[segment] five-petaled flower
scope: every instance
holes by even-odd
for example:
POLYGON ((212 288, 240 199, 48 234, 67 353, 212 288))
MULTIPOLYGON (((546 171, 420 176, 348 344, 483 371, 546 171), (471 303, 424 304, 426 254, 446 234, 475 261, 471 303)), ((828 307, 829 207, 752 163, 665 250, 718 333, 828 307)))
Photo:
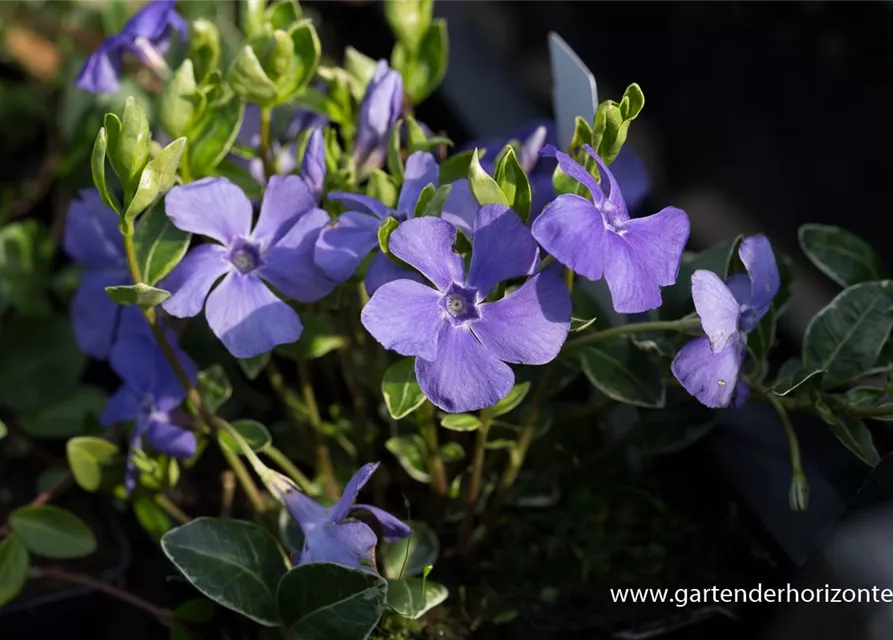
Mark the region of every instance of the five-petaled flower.
POLYGON ((125 54, 133 56, 146 66, 160 71, 168 69, 164 58, 170 43, 171 33, 175 30, 183 41, 188 38, 188 29, 185 21, 175 10, 175 0, 156 0, 149 3, 129 19, 119 33, 106 39, 88 59, 76 80, 76 86, 83 90, 95 93, 116 93, 120 85, 120 80, 125 54))
POLYGON ((557 356, 568 334, 571 314, 570 295, 558 269, 551 268, 537 274, 500 300, 484 302, 497 283, 533 274, 539 262, 537 244, 517 214, 504 205, 481 206, 475 220, 471 263, 466 277, 463 258, 452 249, 457 237, 457 228, 445 220, 432 217, 415 218, 401 224, 390 236, 390 250, 400 259, 419 270, 436 288, 412 280, 395 280, 380 287, 362 310, 361 322, 380 344, 401 354, 415 357, 415 372, 421 388, 430 401, 447 412, 464 412, 490 407, 509 393, 514 383, 514 373, 506 363, 545 364, 557 356))
POLYGON ((359 110, 353 158, 360 172, 364 173, 381 167, 386 157, 388 135, 398 119, 402 110, 403 100, 403 82, 400 73, 390 68, 385 60, 380 60, 366 89, 359 110))
POLYGON ((692 276, 692 297, 706 335, 690 342, 681 349, 672 363, 672 372, 686 390, 706 406, 715 408, 744 405, 749 394, 749 387, 738 380, 746 353, 747 335, 752 332, 769 309, 780 285, 780 276, 772 248, 766 236, 758 235, 747 238, 741 243, 738 253, 748 273, 733 274, 725 283, 713 272, 698 269, 692 276))
POLYGON ((543 153, 555 156, 562 170, 589 190, 591 200, 571 193, 560 195, 548 205, 532 226, 533 235, 544 249, 557 260, 577 273, 591 280, 597 280, 604 276, 610 290, 615 311, 619 313, 638 313, 659 307, 662 301, 660 287, 675 284, 682 252, 689 236, 690 228, 688 216, 679 208, 667 207, 652 216, 630 219, 627 207, 615 178, 604 163, 589 146, 585 145, 585 150, 597 163, 601 180, 600 185, 586 169, 569 156, 553 147, 547 147, 543 153))
POLYGON ((370 505, 354 504, 360 491, 377 468, 379 463, 367 463, 356 472, 347 484, 339 501, 333 506, 323 506, 292 486, 281 496, 289 513, 299 525, 304 535, 304 543, 302 551, 297 559, 297 564, 312 562, 332 562, 352 568, 371 569, 374 565, 374 551, 377 541, 376 535, 370 527, 363 522, 347 519, 358 511, 364 511, 377 521, 384 540, 389 542, 408 537, 412 532, 407 525, 386 511, 370 505))
POLYGON ((267 186, 257 222, 252 231, 252 205, 241 189, 226 179, 209 178, 172 189, 165 198, 166 212, 176 227, 214 239, 221 244, 202 244, 192 249, 161 285, 173 293, 162 305, 170 314, 181 318, 198 315, 207 300, 206 317, 210 328, 235 357, 248 358, 267 352, 277 345, 291 343, 301 337, 302 325, 297 313, 266 286, 265 281, 290 298, 302 302, 313 302, 326 296, 336 287, 313 262, 313 247, 319 231, 330 219, 326 212, 317 208, 305 183, 299 176, 272 176, 267 186), (223 276, 222 282, 209 294, 214 283, 223 276))
MULTIPOLYGON (((135 452, 141 448, 143 437, 159 452, 180 459, 192 457, 196 451, 196 438, 194 433, 177 425, 175 411, 185 399, 185 392, 169 363, 147 329, 140 330, 135 327, 119 339, 111 350, 109 361, 113 369, 122 378, 122 386, 109 400, 100 421, 106 427, 119 422, 134 421, 125 482, 128 493, 135 487, 138 475, 133 459, 135 452)), ((197 367, 178 347, 173 348, 182 367, 192 382, 197 378, 197 367)), ((173 345, 173 333, 168 331, 168 338, 173 345)))

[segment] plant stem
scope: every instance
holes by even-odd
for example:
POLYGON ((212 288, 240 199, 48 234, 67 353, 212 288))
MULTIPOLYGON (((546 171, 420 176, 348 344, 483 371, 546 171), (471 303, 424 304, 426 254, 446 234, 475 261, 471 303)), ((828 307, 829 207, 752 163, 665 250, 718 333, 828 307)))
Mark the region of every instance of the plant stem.
POLYGON ((480 411, 480 420, 481 424, 476 433, 475 446, 469 483, 466 495, 466 510, 459 541, 459 552, 464 552, 471 548, 471 540, 480 492, 481 481, 485 459, 486 445, 493 415, 492 408, 488 408, 480 411))
MULTIPOLYGON (((787 411, 781 402, 779 398, 770 393, 761 394, 774 408, 785 430, 789 444, 791 465, 792 469, 792 493, 794 487, 798 485, 806 486, 806 479, 803 470, 799 442, 787 411)), ((791 506, 796 510, 805 510, 806 507, 805 500, 800 508, 797 508, 797 504, 792 499, 791 506)))
POLYGON ((874 407, 856 408, 849 408, 847 411, 850 416, 860 418, 879 418, 893 415, 893 403, 886 403, 874 407))
POLYGON ((311 493, 313 489, 313 484, 311 480, 296 467, 280 450, 270 444, 262 450, 262 453, 272 460, 276 464, 306 493, 311 493))
POLYGON ((159 506, 175 520, 180 524, 185 524, 191 521, 193 519, 186 514, 167 496, 159 493, 155 496, 154 500, 158 506, 159 506))
POLYGON ((700 326, 700 320, 696 318, 685 318, 669 321, 655 321, 627 324, 589 333, 566 343, 560 355, 566 355, 578 349, 610 338, 637 333, 656 331, 674 331, 681 332, 700 326))
POLYGON ((167 626, 176 624, 174 612, 169 609, 157 606, 135 595, 94 578, 83 574, 69 572, 54 568, 37 568, 32 570, 34 576, 68 583, 81 585, 103 593, 111 597, 131 605, 151 615, 167 626))
POLYGON ((335 500, 339 498, 340 493, 331 458, 330 452, 322 434, 322 422, 315 396, 306 360, 301 359, 298 364, 299 385, 302 397, 308 413, 308 417, 316 442, 316 458, 319 472, 323 479, 324 492, 328 498, 335 500))
POLYGON ((432 487, 436 495, 441 498, 445 498, 448 491, 448 485, 444 465, 439 453, 439 445, 437 433, 437 426, 434 419, 434 406, 426 400, 419 410, 419 424, 426 447, 428 471, 432 479, 432 487))
POLYGON ((218 447, 244 490, 253 510, 257 515, 262 516, 266 511, 263 497, 253 480, 247 468, 236 453, 231 450, 228 446, 220 443, 218 447))
POLYGON ((273 174, 273 169, 270 154, 270 139, 271 119, 272 109, 269 107, 262 107, 260 113, 260 145, 259 152, 262 160, 265 178, 268 180, 273 174))

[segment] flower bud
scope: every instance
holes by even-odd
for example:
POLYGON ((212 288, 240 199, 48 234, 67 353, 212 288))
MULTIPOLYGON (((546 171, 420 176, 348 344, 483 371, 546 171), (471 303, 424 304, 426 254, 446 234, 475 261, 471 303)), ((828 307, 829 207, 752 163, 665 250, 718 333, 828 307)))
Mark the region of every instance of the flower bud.
POLYGON ((809 487, 805 477, 802 473, 795 473, 792 478, 789 493, 789 504, 791 509, 796 512, 802 512, 807 510, 809 497, 809 487))

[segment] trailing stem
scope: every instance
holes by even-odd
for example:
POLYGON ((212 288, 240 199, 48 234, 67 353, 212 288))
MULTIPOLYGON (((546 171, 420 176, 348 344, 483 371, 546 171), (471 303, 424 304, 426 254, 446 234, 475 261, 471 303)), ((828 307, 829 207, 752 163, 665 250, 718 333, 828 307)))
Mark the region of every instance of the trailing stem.
POLYGON ((485 459, 486 445, 493 415, 492 408, 486 408, 480 414, 481 424, 477 431, 471 473, 466 498, 466 511, 460 536, 459 547, 460 552, 465 552, 471 547, 472 537, 478 502, 485 459))
POLYGON ((436 423, 434 419, 434 406, 426 400, 419 410, 419 425, 426 446, 428 471, 431 477, 432 489, 439 498, 445 498, 448 491, 448 485, 444 465, 439 453, 439 444, 436 423))

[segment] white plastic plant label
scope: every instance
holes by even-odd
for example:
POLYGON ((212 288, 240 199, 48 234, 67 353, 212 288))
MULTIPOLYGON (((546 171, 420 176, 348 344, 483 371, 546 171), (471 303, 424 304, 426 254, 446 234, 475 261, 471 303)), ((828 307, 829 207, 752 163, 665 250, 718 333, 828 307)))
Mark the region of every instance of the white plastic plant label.
POLYGON ((554 80, 553 95, 553 110, 557 128, 559 147, 565 149, 569 146, 574 131, 575 119, 578 115, 591 124, 593 120, 598 103, 597 87, 595 77, 565 41, 556 32, 550 32, 548 36, 552 71, 554 80))

